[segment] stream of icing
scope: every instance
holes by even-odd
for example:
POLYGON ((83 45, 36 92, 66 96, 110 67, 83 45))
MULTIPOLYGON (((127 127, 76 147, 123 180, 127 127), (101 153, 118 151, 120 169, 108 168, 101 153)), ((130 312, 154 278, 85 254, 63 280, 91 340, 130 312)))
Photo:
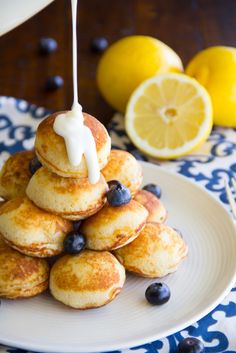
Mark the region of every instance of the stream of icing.
POLYGON ((73 39, 72 43, 73 49, 73 92, 74 96, 72 108, 71 110, 64 114, 59 114, 55 119, 53 127, 55 132, 59 135, 64 138, 68 157, 70 164, 75 167, 79 165, 84 154, 87 166, 89 182, 93 184, 97 183, 100 177, 100 173, 98 161, 95 141, 91 131, 84 123, 84 120, 82 111, 82 107, 79 103, 78 98, 77 67, 77 43, 76 28, 77 6, 77 0, 71 0, 72 14, 72 27, 73 39))

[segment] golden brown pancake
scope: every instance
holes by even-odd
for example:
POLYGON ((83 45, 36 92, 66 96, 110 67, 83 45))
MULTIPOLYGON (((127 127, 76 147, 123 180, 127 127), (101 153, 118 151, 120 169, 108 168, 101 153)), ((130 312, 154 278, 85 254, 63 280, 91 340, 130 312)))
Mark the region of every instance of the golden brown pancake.
POLYGON ((117 180, 128 188, 133 196, 136 193, 142 183, 143 177, 141 165, 138 162, 133 155, 125 151, 113 149, 110 154, 107 165, 101 171, 105 178, 107 182, 113 180, 117 180))
POLYGON ((122 248, 115 251, 115 254, 119 260, 124 266, 126 270, 136 273, 138 275, 145 277, 162 277, 176 270, 181 261, 184 259, 188 252, 188 248, 181 236, 173 229, 166 225, 158 223, 147 223, 141 232, 137 239, 136 239, 131 243, 122 248))
POLYGON ((131 200, 128 204, 117 207, 113 207, 107 204, 96 214, 84 221, 80 229, 82 234, 86 236, 88 248, 94 250, 113 250, 121 247, 129 243, 135 239, 145 224, 148 213, 146 209, 140 204, 133 200, 131 200))
POLYGON ((35 153, 32 151, 22 151, 16 153, 8 158, 4 164, 1 170, 0 175, 0 197, 1 197, 7 200, 17 197, 25 196, 25 191, 28 183, 32 175, 29 170, 29 162, 35 157, 35 153))
POLYGON ((36 257, 47 257, 57 255, 63 251, 63 242, 66 234, 72 230, 72 223, 56 215, 51 214, 35 206, 27 197, 23 198, 18 198, 10 200, 3 205, 0 209, 0 232, 5 242, 13 248, 24 254, 36 257))
POLYGON ((55 299, 71 307, 78 309, 85 309, 96 308, 105 305, 115 298, 122 288, 125 281, 125 271, 123 267, 111 253, 107 252, 98 252, 86 250, 77 255, 66 255, 62 257, 53 265, 50 276, 50 290, 55 299))
POLYGON ((55 214, 57 214, 67 219, 74 220, 78 220, 86 218, 100 210, 106 201, 106 195, 108 188, 107 184, 102 174, 97 184, 90 184, 88 178, 64 178, 52 173, 45 168, 40 168, 32 177, 28 185, 26 193, 31 200, 39 207, 55 214))
MULTIPOLYGON (((53 125, 57 115, 66 112, 58 112, 51 115, 41 122, 37 130, 36 135, 35 147, 36 153, 41 163, 51 171, 63 177, 78 178, 87 177, 88 175, 87 165, 84 156, 79 166, 75 167, 70 164, 68 159, 64 139, 53 131, 53 125)), ((107 160, 110 153, 111 145, 110 138, 104 126, 97 119, 86 113, 83 113, 85 125, 90 129, 95 140, 100 171, 107 163, 107 160)))
POLYGON ((8 246, 1 235, 0 233, 0 247, 8 247, 8 246))
POLYGON ((14 250, 2 242, 0 237, 0 297, 11 299, 31 297, 40 294, 48 288, 49 276, 49 267, 46 260, 30 257, 22 254, 14 250))
POLYGON ((154 222, 161 223, 165 222, 165 221, 167 217, 167 212, 162 202, 154 195, 152 193, 145 190, 139 190, 134 197, 134 201, 135 200, 144 206, 147 210, 149 214, 147 220, 147 222, 154 222))
POLYGON ((0 207, 4 205, 3 204, 7 201, 3 200, 0 200, 0 207))

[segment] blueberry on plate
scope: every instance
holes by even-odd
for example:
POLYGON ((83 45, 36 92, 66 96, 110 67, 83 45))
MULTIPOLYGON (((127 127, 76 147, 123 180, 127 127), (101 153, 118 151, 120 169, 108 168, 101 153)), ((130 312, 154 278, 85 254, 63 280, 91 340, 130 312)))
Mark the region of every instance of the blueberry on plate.
POLYGON ((53 52, 57 49, 58 46, 56 40, 52 38, 48 37, 42 37, 39 42, 39 47, 40 53, 45 54, 49 54, 53 52))
POLYGON ((123 149, 116 145, 113 145, 112 143, 111 150, 115 150, 113 149, 118 150, 123 150, 123 149))
POLYGON ((179 229, 175 228, 173 228, 179 235, 182 239, 183 238, 183 234, 182 233, 179 229))
POLYGON ((164 283, 153 283, 146 289, 145 296, 148 302, 153 305, 161 305, 167 302, 170 298, 170 290, 168 286, 164 283))
POLYGON ((94 52, 103 52, 108 46, 108 42, 106 38, 102 37, 96 37, 98 38, 94 38, 91 43, 91 50, 94 52))
POLYGON ((64 249, 66 253, 73 254, 77 254, 82 251, 85 247, 86 243, 86 239, 83 235, 76 231, 70 231, 72 232, 68 233, 64 240, 64 249))
POLYGON ((49 91, 55 90, 61 87, 62 85, 63 87, 64 82, 63 78, 61 76, 57 75, 53 76, 52 76, 47 79, 46 84, 46 89, 49 91))
POLYGON ((112 185, 107 193, 107 199, 108 203, 112 206, 121 206, 126 204, 130 202, 131 200, 131 194, 129 189, 122 184, 121 183, 117 183, 117 184, 112 185))
POLYGON ((112 188, 112 187, 117 185, 121 183, 120 182, 116 180, 111 180, 107 182, 109 189, 112 188))
POLYGON ((160 198, 161 196, 162 191, 161 190, 160 186, 152 183, 148 184, 143 187, 143 190, 149 191, 150 192, 156 196, 156 197, 160 198))
POLYGON ((141 152, 137 151, 131 151, 130 153, 138 160, 143 161, 147 161, 147 158, 142 155, 141 152))
POLYGON ((81 220, 77 221, 74 221, 73 223, 73 227, 74 231, 78 232, 82 222, 81 220))
POLYGON ((36 155, 30 162, 29 165, 29 170, 32 175, 40 168, 42 167, 42 165, 38 159, 36 155))
POLYGON ((205 349, 203 343, 198 339, 194 337, 188 337, 186 338, 178 344, 178 353, 204 353, 205 351, 205 349))

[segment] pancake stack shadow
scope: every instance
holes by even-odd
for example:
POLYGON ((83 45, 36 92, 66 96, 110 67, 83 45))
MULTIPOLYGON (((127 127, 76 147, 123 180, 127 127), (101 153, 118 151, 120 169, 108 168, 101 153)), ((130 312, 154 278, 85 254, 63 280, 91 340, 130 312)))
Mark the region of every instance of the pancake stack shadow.
POLYGON ((175 271, 180 263, 187 254, 188 248, 181 236, 172 228, 166 225, 167 212, 162 202, 150 192, 140 189, 143 179, 141 166, 130 153, 119 150, 111 150, 110 138, 104 126, 91 115, 84 113, 84 123, 90 128, 95 140, 100 171, 100 180, 95 184, 91 184, 88 179, 88 173, 85 159, 76 167, 71 166, 68 160, 64 140, 53 131, 53 124, 58 112, 43 120, 37 129, 34 151, 22 151, 11 156, 4 164, 0 173, 0 195, 3 199, 0 205, 0 297, 11 299, 32 297, 41 293, 49 288, 53 297, 68 306, 78 309, 84 309, 100 307, 112 301, 121 290, 125 282, 125 270, 144 277, 158 278, 175 271), (120 206, 111 206, 107 201, 108 183, 115 179, 128 188, 132 196, 131 201, 120 206), (72 231, 81 233, 86 239, 86 248, 77 254, 65 253, 64 240, 72 231), (37 157, 40 162, 37 168, 32 168, 32 161, 37 157), (75 230, 78 221, 82 221, 80 228, 75 230))

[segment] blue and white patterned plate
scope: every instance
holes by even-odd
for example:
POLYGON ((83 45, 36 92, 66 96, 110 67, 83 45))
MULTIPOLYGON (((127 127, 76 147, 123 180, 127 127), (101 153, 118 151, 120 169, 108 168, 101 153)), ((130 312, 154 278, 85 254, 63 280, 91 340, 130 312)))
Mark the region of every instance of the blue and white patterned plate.
MULTIPOLYGON (((56 302, 47 294, 29 300, 15 301, 2 301, 0 308, 0 342, 17 347, 38 351, 58 352, 104 351, 123 348, 145 352, 175 353, 179 341, 188 335, 197 336, 205 342, 206 352, 218 352, 231 353, 236 352, 236 289, 232 290, 225 300, 219 304, 232 286, 235 279, 236 259, 236 239, 235 228, 228 213, 215 199, 219 198, 227 205, 222 179, 222 175, 230 177, 236 170, 235 156, 236 150, 234 130, 216 129, 209 140, 197 154, 176 161, 160 163, 162 168, 149 164, 143 164, 145 182, 159 182, 163 190, 163 201, 169 212, 168 223, 182 230, 190 249, 189 255, 176 273, 168 276, 163 280, 170 285, 172 295, 169 303, 161 307, 152 307, 147 304, 144 298, 145 287, 153 281, 129 276, 124 289, 115 301, 103 308, 82 312, 71 310, 56 302), (196 183, 190 181, 167 170, 175 171, 186 175, 196 183), (204 187, 215 193, 214 199, 205 191, 204 187), (198 181, 202 188, 195 185, 198 181), (173 334, 180 329, 185 329, 180 332, 173 334), (162 339, 159 338, 172 334, 172 335, 162 339), (183 328, 191 324, 187 329, 183 328), (201 318, 212 310, 208 315, 201 318)), ((48 112, 25 102, 11 98, 0 98, 0 158, 4 159, 11 153, 21 149, 32 147, 34 134, 38 124, 48 112)), ((134 151, 134 148, 125 134, 122 125, 122 117, 117 115, 113 120, 111 126, 111 134, 113 142, 117 147, 134 151)), ((0 346, 0 352, 18 353, 23 351, 0 346)))

